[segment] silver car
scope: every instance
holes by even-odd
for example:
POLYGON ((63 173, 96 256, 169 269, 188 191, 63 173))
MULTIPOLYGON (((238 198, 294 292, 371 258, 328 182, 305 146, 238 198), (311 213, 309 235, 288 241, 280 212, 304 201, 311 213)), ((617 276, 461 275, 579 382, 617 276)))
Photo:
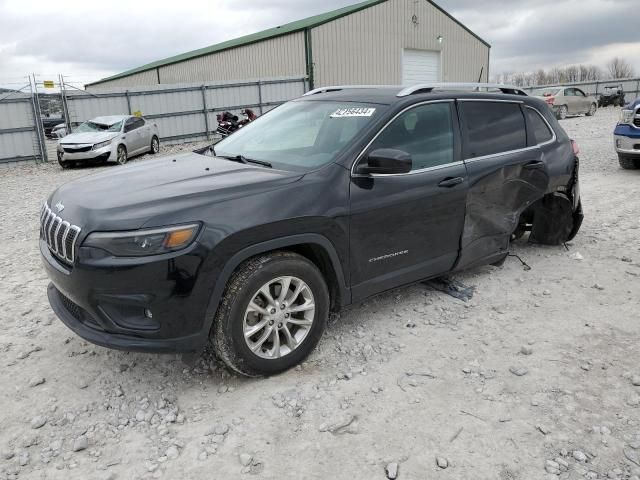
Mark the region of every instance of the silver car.
POLYGON ((549 87, 532 90, 531 95, 540 97, 547 103, 558 119, 564 119, 569 115, 585 114, 588 116, 592 116, 596 113, 598 106, 597 98, 586 94, 581 89, 573 87, 549 87))
POLYGON ((83 162, 103 162, 114 161, 120 164, 124 164, 133 156, 149 152, 153 154, 157 153, 160 149, 158 128, 156 124, 142 117, 125 115, 97 117, 78 126, 72 134, 66 136, 59 141, 57 149, 58 162, 64 168, 83 162))

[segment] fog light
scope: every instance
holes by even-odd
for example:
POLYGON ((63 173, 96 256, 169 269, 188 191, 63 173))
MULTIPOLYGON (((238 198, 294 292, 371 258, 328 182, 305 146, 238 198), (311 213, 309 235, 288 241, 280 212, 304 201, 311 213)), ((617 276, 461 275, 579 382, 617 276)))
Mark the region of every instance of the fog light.
POLYGON ((147 318, 151 319, 153 318, 153 314, 150 309, 145 309, 145 315, 147 318))
POLYGON ((622 141, 620 139, 616 139, 616 147, 618 148, 622 148, 622 141))

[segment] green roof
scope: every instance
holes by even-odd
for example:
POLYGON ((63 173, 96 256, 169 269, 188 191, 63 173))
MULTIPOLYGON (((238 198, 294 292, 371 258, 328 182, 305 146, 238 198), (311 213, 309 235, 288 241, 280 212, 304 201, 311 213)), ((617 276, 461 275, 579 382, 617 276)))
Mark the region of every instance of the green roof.
MULTIPOLYGON (((388 0, 367 0, 362 2, 335 10, 296 21, 287 24, 251 34, 217 44, 146 64, 142 66, 87 84, 94 85, 107 81, 117 79, 164 66, 238 47, 281 36, 319 26, 342 17, 387 1, 388 0)), ((433 5, 483 43, 490 47, 489 44, 432 1, 428 0, 433 5)))

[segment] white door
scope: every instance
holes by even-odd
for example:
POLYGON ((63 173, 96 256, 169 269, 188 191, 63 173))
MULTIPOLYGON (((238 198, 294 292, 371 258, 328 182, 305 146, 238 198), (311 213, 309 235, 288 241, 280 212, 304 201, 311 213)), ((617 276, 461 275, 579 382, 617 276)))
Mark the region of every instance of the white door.
POLYGON ((403 85, 410 85, 431 82, 439 82, 441 78, 440 71, 440 52, 435 51, 404 49, 403 54, 403 74, 402 81, 403 85))

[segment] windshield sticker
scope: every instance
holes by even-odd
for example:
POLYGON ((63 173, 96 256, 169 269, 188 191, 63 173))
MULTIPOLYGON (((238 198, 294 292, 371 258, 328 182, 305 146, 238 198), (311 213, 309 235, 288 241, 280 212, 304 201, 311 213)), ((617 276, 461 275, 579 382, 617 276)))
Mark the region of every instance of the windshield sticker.
POLYGON ((343 108, 339 109, 330 116, 332 118, 363 117, 371 117, 375 112, 377 108, 355 107, 350 108, 343 108))

